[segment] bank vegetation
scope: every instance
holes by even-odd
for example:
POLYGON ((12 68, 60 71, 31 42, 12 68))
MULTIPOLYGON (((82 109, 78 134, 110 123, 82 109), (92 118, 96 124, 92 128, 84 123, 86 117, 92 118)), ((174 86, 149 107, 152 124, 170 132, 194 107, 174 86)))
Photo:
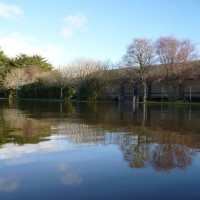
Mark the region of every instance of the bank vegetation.
POLYGON ((49 63, 46 59, 38 55, 29 56, 25 54, 21 54, 13 58, 6 56, 3 51, 0 51, 0 98, 27 98, 32 99, 36 98, 53 99, 68 99, 75 98, 81 100, 120 100, 120 96, 122 96, 124 91, 124 85, 128 85, 136 91, 140 89, 141 97, 141 101, 145 102, 148 100, 149 84, 156 84, 161 86, 166 99, 171 101, 184 100, 184 88, 190 80, 195 80, 197 84, 200 83, 200 64, 198 52, 195 44, 190 39, 178 39, 172 36, 161 37, 154 41, 147 38, 135 38, 128 46, 126 51, 122 57, 121 62, 117 64, 113 64, 108 61, 96 60, 88 58, 78 58, 65 66, 61 66, 56 68, 49 63))

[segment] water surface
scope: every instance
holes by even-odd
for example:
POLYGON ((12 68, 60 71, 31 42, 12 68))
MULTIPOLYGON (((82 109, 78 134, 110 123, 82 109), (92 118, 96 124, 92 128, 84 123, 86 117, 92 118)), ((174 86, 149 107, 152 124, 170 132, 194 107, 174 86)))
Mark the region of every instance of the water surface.
POLYGON ((200 106, 180 106, 158 105, 145 106, 141 104, 136 105, 128 104, 104 103, 85 103, 50 101, 16 101, 0 100, 0 199, 6 200, 57 199, 61 200, 68 199, 191 199, 200 199, 200 106))

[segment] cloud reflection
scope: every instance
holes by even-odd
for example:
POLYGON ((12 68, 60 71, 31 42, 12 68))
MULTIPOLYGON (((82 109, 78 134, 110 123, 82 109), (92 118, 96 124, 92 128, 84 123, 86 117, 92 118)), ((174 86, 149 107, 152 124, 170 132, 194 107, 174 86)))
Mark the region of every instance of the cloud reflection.
POLYGON ((0 177, 0 191, 7 192, 12 192, 16 190, 19 186, 19 184, 16 180, 8 179, 10 178, 0 177))
POLYGON ((6 161, 6 164, 12 165, 26 163, 33 161, 33 158, 28 157, 28 155, 38 153, 47 153, 58 152, 66 149, 67 148, 66 145, 60 143, 55 141, 47 141, 36 144, 26 144, 22 146, 18 146, 12 143, 12 144, 4 144, 0 150, 0 160, 2 160, 6 161))
POLYGON ((58 166, 58 170, 60 174, 59 178, 61 181, 63 185, 68 186, 75 186, 81 184, 82 180, 79 175, 66 164, 60 164, 62 165, 58 166))

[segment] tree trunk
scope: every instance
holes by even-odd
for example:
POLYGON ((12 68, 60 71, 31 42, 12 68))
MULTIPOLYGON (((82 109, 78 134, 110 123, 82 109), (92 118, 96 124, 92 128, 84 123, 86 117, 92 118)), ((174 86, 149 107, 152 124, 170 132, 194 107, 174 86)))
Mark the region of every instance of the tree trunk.
POLYGON ((146 81, 143 77, 142 79, 143 93, 143 102, 146 103, 147 99, 147 88, 146 81))
POLYGON ((60 91, 60 99, 64 98, 63 97, 63 88, 61 86, 60 91))
POLYGON ((14 91, 13 90, 9 90, 8 93, 8 97, 9 99, 13 99, 14 97, 14 91))

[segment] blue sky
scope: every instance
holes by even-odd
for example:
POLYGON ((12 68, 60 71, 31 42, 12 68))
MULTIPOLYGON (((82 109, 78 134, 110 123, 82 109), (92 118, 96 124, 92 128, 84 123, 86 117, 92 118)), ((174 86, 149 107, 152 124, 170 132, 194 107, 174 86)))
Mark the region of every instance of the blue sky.
POLYGON ((119 61, 125 52, 128 44, 135 38, 143 37, 155 39, 161 36, 172 35, 181 39, 188 38, 197 44, 198 49, 200 49, 200 0, 0 0, 0 46, 5 53, 9 56, 14 56, 20 53, 33 54, 38 54, 45 57, 56 66, 60 65, 64 65, 76 58, 83 57, 95 59, 108 60, 115 63, 119 61))

